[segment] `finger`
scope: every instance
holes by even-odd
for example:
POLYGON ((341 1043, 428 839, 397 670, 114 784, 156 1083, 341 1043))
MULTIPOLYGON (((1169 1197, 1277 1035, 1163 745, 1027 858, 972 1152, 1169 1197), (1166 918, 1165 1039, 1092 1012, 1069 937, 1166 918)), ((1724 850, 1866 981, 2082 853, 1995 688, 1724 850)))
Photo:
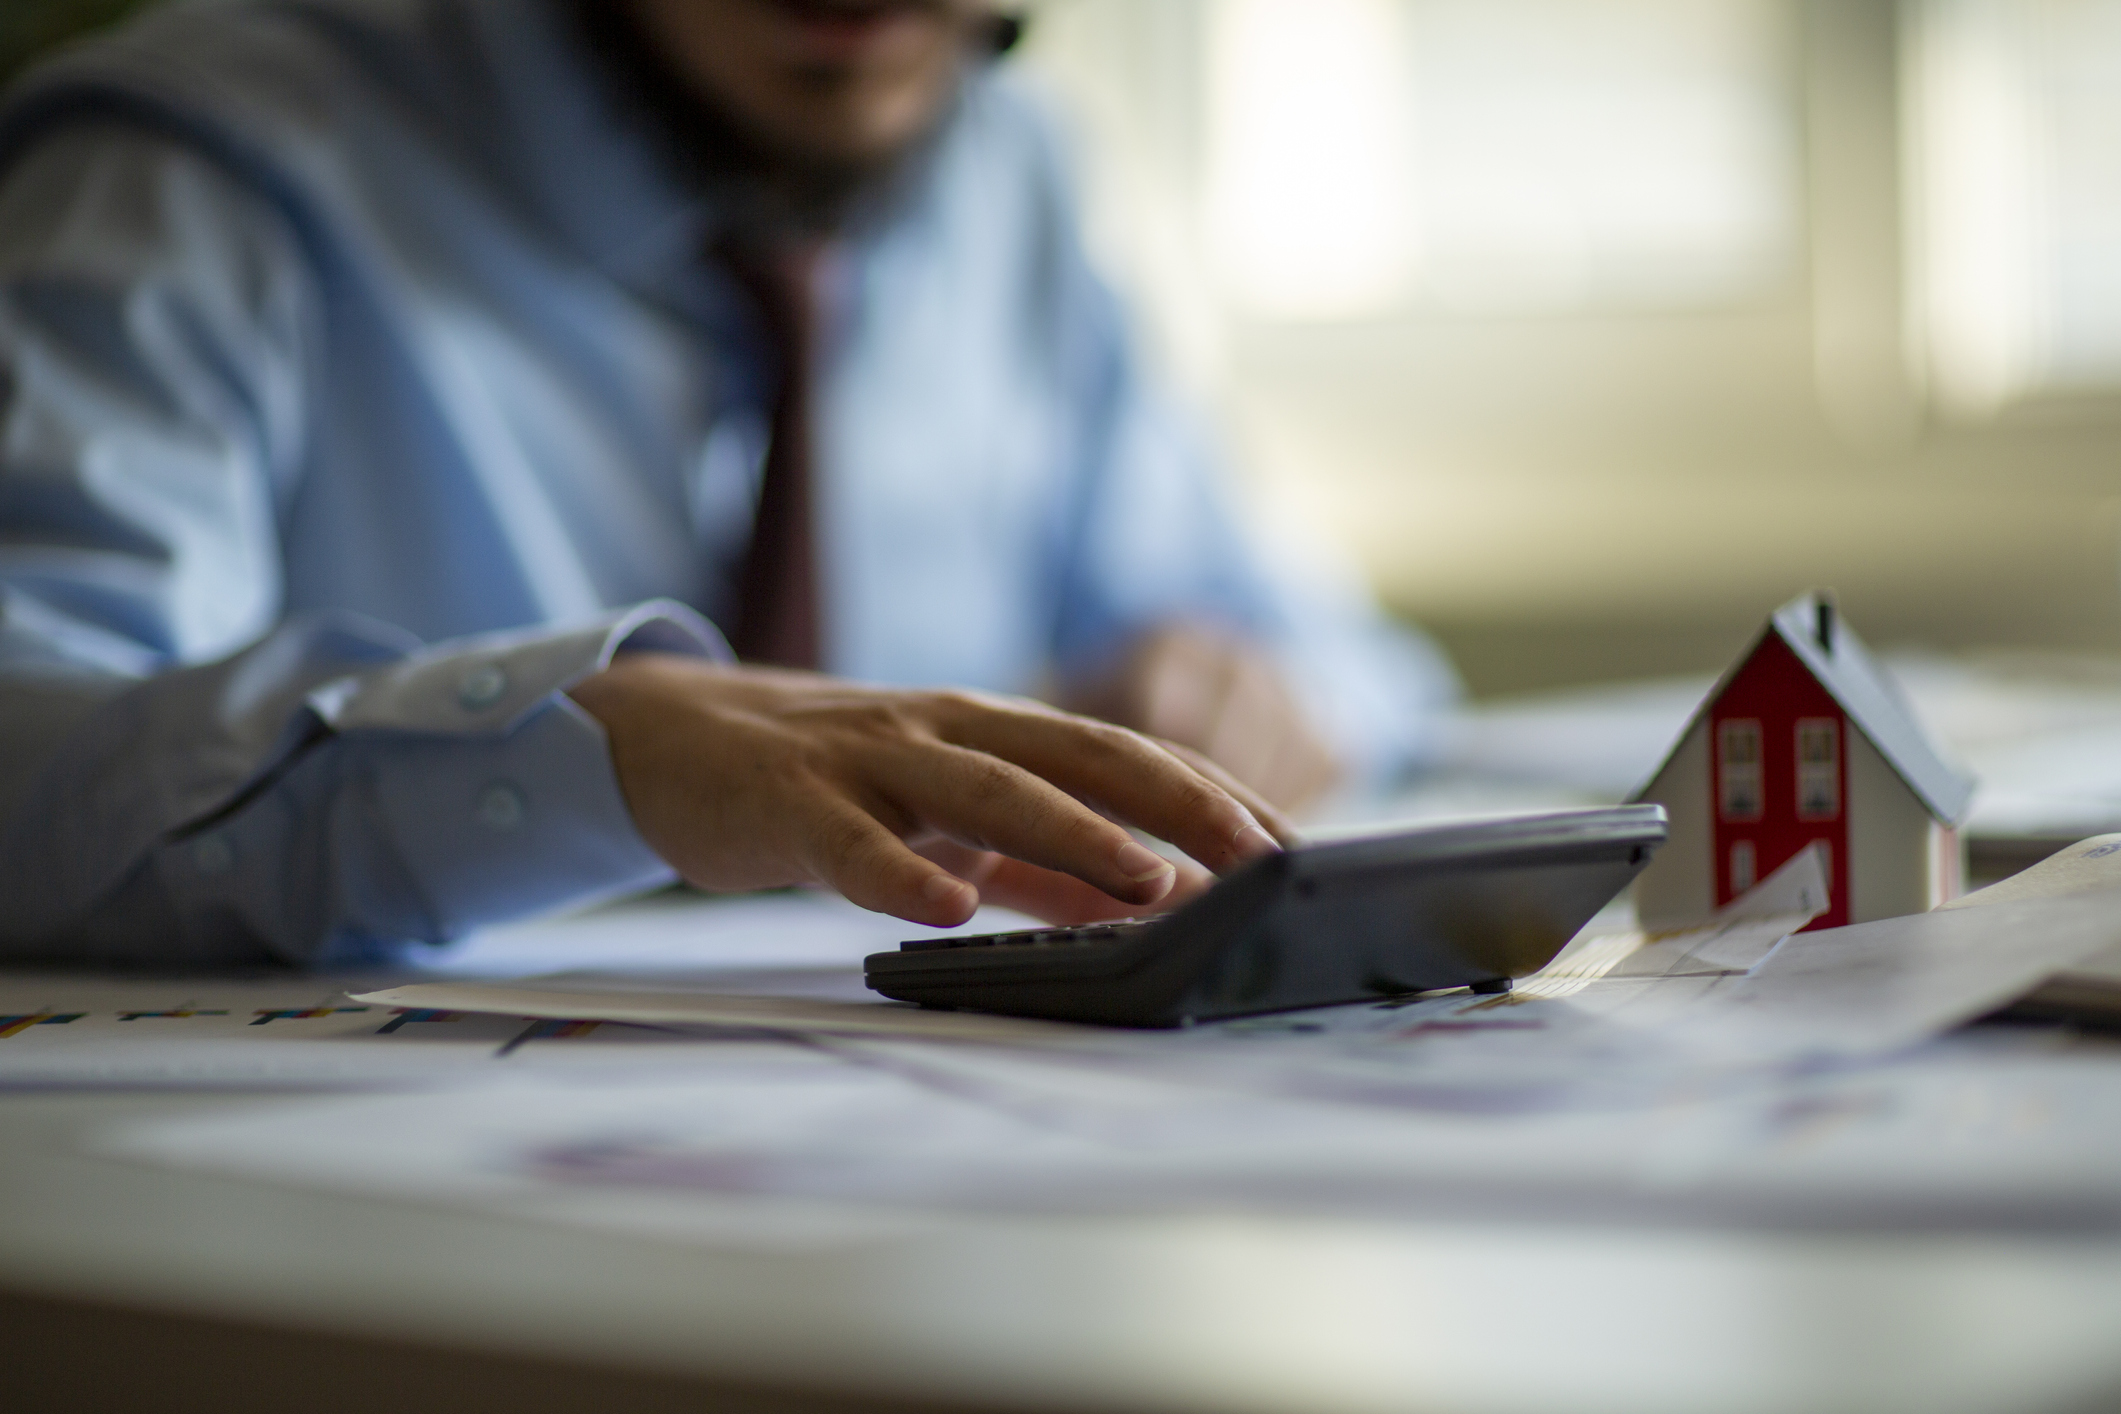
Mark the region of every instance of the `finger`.
POLYGON ((1167 893, 1175 880, 1174 867, 1123 830, 1052 784, 1015 765, 986 753, 937 741, 914 741, 880 759, 870 777, 895 806, 959 842, 1071 875, 1131 907, 1150 906, 1167 893))
POLYGON ((1190 902, 1213 887, 1217 881, 1216 876, 1190 859, 1175 861, 1177 878, 1171 891, 1155 907, 1155 912, 1167 912, 1190 902))
POLYGON ((982 889, 983 901, 1027 914, 1049 924, 1069 925, 1099 922, 1135 916, 1146 911, 1144 907, 1121 902, 1075 877, 1003 856, 995 856, 996 864, 982 889))
POLYGON ((1013 763, 1074 797, 1095 802, 1122 820, 1170 842, 1220 874, 1276 850, 1276 842, 1261 826, 1259 817, 1223 784, 1138 734, 1085 719, 960 696, 945 696, 936 705, 938 728, 945 739, 1013 763))
POLYGON ((1179 743, 1159 740, 1156 744, 1226 791, 1243 804, 1274 839, 1285 847, 1295 847, 1303 842, 1302 835, 1274 803, 1259 791, 1237 778, 1219 763, 1197 750, 1179 743))
POLYGON ((945 837, 931 836, 917 842, 908 841, 915 853, 980 889, 984 900, 986 881, 1005 857, 991 851, 976 849, 945 837))
POLYGON ((813 875, 859 906, 933 927, 956 927, 969 920, 981 900, 977 888, 917 854, 881 823, 847 800, 829 795, 812 806, 798 845, 799 856, 813 875))
POLYGON ((1177 881, 1169 893, 1147 908, 1124 905, 1072 877, 1019 861, 997 856, 998 863, 982 887, 982 900, 1024 912, 1052 924, 1071 925, 1161 914, 1193 900, 1215 883, 1214 876, 1189 860, 1176 864, 1177 881))
POLYGON ((1013 909, 1054 924, 1088 923, 1168 911, 1196 898, 1215 883, 1214 876, 1189 859, 1171 859, 1177 879, 1169 893, 1148 908, 1125 904, 1071 876, 1045 869, 994 852, 975 850, 945 838, 914 845, 915 852, 979 888, 982 903, 1013 909))

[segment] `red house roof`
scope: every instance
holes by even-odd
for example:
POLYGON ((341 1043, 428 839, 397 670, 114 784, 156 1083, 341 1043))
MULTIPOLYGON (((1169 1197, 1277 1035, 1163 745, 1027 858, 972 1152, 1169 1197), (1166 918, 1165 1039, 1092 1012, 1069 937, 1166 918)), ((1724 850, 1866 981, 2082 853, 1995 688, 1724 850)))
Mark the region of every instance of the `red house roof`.
MULTIPOLYGON (((1964 820, 1974 785, 1972 779, 1941 757, 1896 686, 1875 661, 1861 640, 1840 619, 1829 599, 1809 592, 1778 608, 1758 636, 1707 695, 1679 737, 1682 742, 1727 689, 1731 681, 1770 635, 1778 637, 1834 699, 1850 721, 1880 752, 1934 816, 1952 826, 1964 820)), ((1649 778, 1653 781, 1671 761, 1669 753, 1649 778)))

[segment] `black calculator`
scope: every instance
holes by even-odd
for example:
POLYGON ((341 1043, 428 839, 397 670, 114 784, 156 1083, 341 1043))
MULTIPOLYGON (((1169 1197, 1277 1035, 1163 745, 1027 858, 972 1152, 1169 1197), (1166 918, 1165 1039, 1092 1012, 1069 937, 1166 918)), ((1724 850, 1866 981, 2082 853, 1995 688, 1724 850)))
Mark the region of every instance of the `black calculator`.
POLYGON ((928 1006, 1130 1027, 1161 1027, 1460 987, 1497 992, 1544 965, 1645 866, 1668 832, 1663 807, 1645 804, 1434 825, 1298 847, 1247 864, 1192 901, 1165 915, 1134 921, 916 940, 865 959, 866 984, 887 997, 928 1006))

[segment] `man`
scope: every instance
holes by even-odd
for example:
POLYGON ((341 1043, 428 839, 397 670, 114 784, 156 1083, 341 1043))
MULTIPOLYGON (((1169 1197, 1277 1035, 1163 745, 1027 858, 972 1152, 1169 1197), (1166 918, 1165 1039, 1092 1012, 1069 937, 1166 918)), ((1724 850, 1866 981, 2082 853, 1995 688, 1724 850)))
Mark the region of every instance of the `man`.
POLYGON ((1404 758, 1444 675, 1355 609, 1282 584, 1233 525, 1187 432, 1144 386, 1113 303, 1084 264, 1045 127, 987 63, 999 19, 969 0, 265 0, 179 7, 30 76, 0 116, 0 663, 0 939, 10 951, 95 959, 335 961, 680 876, 713 889, 816 881, 917 923, 954 926, 984 897, 1067 919, 1153 908, 1203 884, 1137 844, 1115 821, 1138 824, 1217 872, 1276 846, 1272 796, 1302 798, 1331 774, 1312 717, 1360 767, 1404 758), (1047 684, 1171 744, 987 691, 1047 684))

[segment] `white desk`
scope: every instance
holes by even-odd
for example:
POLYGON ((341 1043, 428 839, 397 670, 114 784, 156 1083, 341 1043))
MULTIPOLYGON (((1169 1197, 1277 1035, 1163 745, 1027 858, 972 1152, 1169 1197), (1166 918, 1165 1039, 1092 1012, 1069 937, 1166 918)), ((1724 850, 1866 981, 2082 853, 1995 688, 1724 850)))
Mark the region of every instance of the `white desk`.
POLYGON ((1241 1221, 963 1222, 941 1237, 811 1252, 762 1252, 647 1241, 83 1159, 68 1152, 85 1128, 127 1116, 258 1103, 240 1098, 40 1095, 0 1099, 0 1283, 11 1409, 114 1409, 119 1388, 162 1390, 171 1409, 577 1408, 591 1392, 615 1408, 665 1408, 720 1390, 744 1408, 935 1407, 1106 1409, 1562 1411, 2034 1410, 2109 1407, 2121 1393, 2121 1242, 1986 1236, 1877 1237, 1241 1221), (92 1313, 100 1305, 182 1317, 115 1322, 92 1313), (496 1399, 459 1402, 469 1381, 487 1381, 496 1399))
MULTIPOLYGON (((2121 1401, 2121 1231, 1900 1234, 1233 1216, 1203 1212, 1172 1218, 958 1216, 809 1246, 646 1238, 441 1205, 340 1194, 91 1156, 97 1136, 127 1121, 288 1105, 288 1094, 0 1091, 0 1343, 9 1409, 389 1410, 708 1407, 749 1409, 932 1408, 1362 1411, 1802 1411, 2079 1409, 2121 1401)), ((658 964, 656 901, 588 929, 599 956, 658 964)), ((492 972, 513 954, 542 967, 569 965, 559 926, 487 942, 468 956, 492 972)), ((52 1005, 131 1007, 130 981, 37 981, 52 1005)), ((219 1026, 241 1026, 248 1007, 313 1006, 322 978, 251 997, 219 1026)), ((276 1027, 372 1026, 374 1017, 271 1024, 276 1027)), ((825 960, 835 944, 818 928, 810 957, 825 960)))

